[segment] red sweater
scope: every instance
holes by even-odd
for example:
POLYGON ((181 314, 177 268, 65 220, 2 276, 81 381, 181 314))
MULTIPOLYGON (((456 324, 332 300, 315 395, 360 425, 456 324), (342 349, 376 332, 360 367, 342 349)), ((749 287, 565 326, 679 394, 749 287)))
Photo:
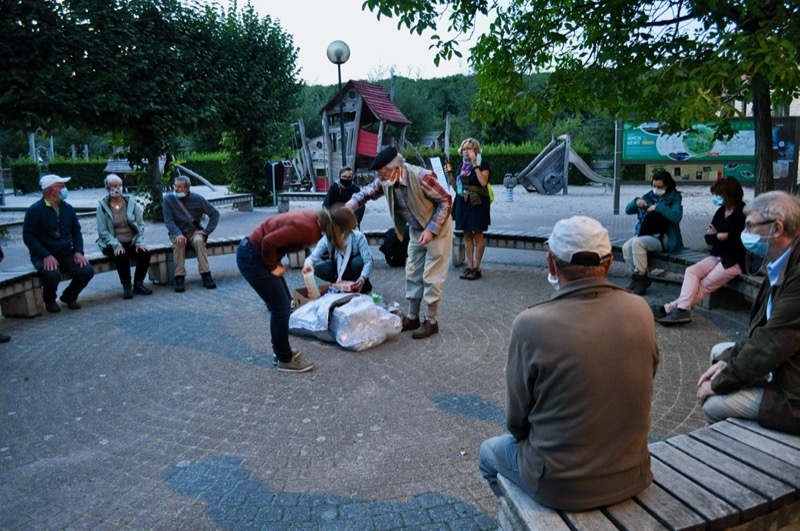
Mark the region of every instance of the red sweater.
POLYGON ((255 228, 248 237, 249 241, 260 251, 262 261, 270 271, 274 270, 286 254, 301 251, 320 240, 322 236, 317 220, 317 210, 296 210, 276 215, 267 219, 255 228))

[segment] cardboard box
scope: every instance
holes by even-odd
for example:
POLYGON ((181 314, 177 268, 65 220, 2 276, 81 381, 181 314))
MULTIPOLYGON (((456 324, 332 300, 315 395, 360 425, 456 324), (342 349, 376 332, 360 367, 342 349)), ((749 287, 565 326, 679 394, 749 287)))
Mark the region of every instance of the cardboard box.
MULTIPOLYGON (((308 293, 308 289, 304 287, 305 288, 298 288, 294 290, 293 295, 294 309, 298 308, 310 300, 308 293)), ((319 292, 322 294, 326 293, 330 285, 331 284, 318 284, 319 292)))

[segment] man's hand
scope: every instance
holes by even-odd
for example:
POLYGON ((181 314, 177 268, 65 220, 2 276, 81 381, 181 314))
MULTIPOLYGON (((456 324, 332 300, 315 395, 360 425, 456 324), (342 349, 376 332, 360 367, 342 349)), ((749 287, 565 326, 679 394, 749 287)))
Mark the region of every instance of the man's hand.
POLYGON ((114 249, 114 254, 115 256, 119 256, 125 253, 125 251, 124 247, 120 246, 119 248, 114 249))
POLYGON ((275 269, 271 271, 272 275, 277 277, 281 277, 285 276, 286 272, 285 266, 283 264, 279 264, 275 269))
POLYGON ((58 261, 54 256, 50 255, 45 257, 43 261, 44 265, 44 269, 47 271, 52 271, 58 269, 58 261))
POLYGON ((78 265, 82 267, 86 266, 89 262, 88 260, 83 254, 79 252, 75 252, 74 255, 74 262, 78 265))
POLYGON ((175 246, 178 247, 185 247, 187 241, 185 236, 181 235, 175 237, 174 242, 175 246))
POLYGON ((711 382, 728 364, 724 361, 717 361, 707 370, 702 374, 697 384, 697 395, 698 403, 702 405, 707 398, 715 394, 711 388, 711 382))
POLYGON ((193 235, 198 235, 198 234, 203 236, 207 236, 209 234, 203 230, 198 230, 194 232, 193 235))
POLYGON ((431 242, 435 237, 435 236, 429 229, 425 229, 418 240, 418 244, 421 245, 426 245, 426 244, 431 242))

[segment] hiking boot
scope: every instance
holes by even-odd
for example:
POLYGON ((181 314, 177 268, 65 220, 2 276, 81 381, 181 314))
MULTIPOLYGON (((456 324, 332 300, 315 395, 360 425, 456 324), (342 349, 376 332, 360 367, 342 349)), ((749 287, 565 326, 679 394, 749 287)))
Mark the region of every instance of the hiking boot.
POLYGON ((429 320, 425 320, 419 328, 419 329, 412 333, 412 339, 422 339, 438 333, 438 322, 433 322, 429 320))
POLYGON ((459 277, 461 279, 468 279, 470 275, 471 275, 473 270, 470 268, 466 268, 459 277))
POLYGON ((53 313, 57 313, 61 311, 61 309, 59 305, 56 301, 45 302, 45 307, 48 312, 53 313))
POLYGON ((131 284, 123 284, 123 299, 132 299, 133 297, 133 293, 131 284))
POLYGON ((200 276, 202 276, 202 285, 207 289, 216 289, 217 287, 216 283, 214 281, 211 276, 210 272, 206 273, 204 273, 200 276))
POLYGON ((650 308, 653 314, 655 320, 658 320, 667 316, 667 313, 664 306, 656 304, 650 304, 650 308))
POLYGON ((421 324, 419 318, 414 318, 412 319, 408 317, 404 317, 402 321, 402 331, 415 330, 419 328, 421 324))
POLYGON ((154 292, 153 291, 145 286, 143 282, 138 282, 134 284, 133 288, 133 292, 140 295, 150 295, 154 292))
POLYGON ((286 362, 278 361, 277 368, 279 371, 288 372, 306 372, 312 370, 314 367, 314 363, 304 361, 298 351, 293 350, 293 356, 290 362, 286 362))
POLYGON ((471 272, 467 277, 468 280, 475 280, 480 279, 482 275, 481 273, 481 269, 480 268, 476 268, 471 270, 471 272))
POLYGON ((175 292, 181 293, 185 291, 185 277, 183 276, 178 276, 174 277, 174 286, 175 292))
POLYGON ((658 320, 659 323, 665 326, 684 324, 691 323, 691 315, 690 311, 678 308, 675 308, 670 314, 658 320))
POLYGON ((77 301, 76 299, 70 299, 72 300, 65 299, 63 295, 60 298, 61 301, 66 304, 68 308, 72 310, 76 310, 81 308, 81 306, 77 301))

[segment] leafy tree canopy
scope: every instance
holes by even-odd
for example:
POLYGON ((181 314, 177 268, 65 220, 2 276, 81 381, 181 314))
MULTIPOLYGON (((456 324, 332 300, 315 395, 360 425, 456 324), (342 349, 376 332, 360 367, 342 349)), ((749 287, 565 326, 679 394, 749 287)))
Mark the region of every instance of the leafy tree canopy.
MULTIPOLYGON (((446 30, 452 37, 434 34, 432 47, 437 50, 436 62, 459 55, 459 36, 473 32, 478 14, 493 17, 489 31, 479 37, 469 59, 477 74, 479 90, 475 107, 494 120, 514 120, 519 123, 548 120, 558 109, 585 110, 621 118, 637 117, 660 121, 665 132, 688 130, 696 121, 726 120, 742 112, 736 101, 753 102, 757 141, 765 150, 769 140, 771 100, 784 104, 800 94, 800 4, 795 1, 755 0, 656 0, 633 2, 626 0, 551 2, 544 0, 365 0, 363 6, 380 16, 398 17, 398 25, 420 34, 427 29, 446 30), (551 72, 548 82, 541 90, 531 90, 526 73, 551 72)), ((771 153, 756 153, 759 185, 772 188, 771 153)), ((719 134, 731 131, 723 126, 719 134)))

